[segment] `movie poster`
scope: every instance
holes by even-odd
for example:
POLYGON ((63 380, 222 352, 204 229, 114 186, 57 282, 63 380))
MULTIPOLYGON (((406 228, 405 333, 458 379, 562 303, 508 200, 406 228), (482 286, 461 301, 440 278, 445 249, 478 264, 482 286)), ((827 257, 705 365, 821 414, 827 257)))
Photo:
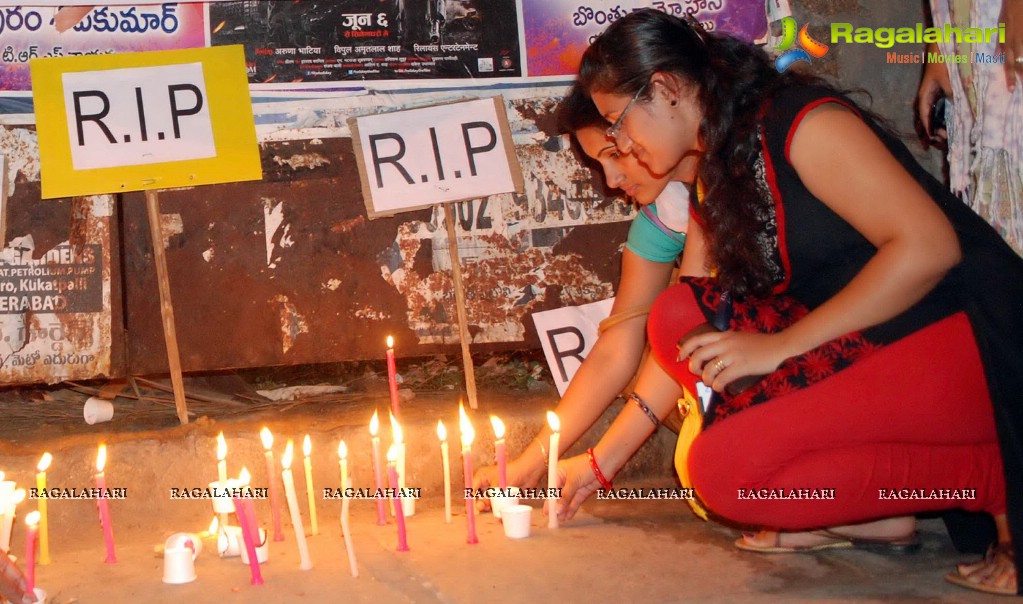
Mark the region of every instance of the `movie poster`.
POLYGON ((292 2, 260 1, 217 2, 209 5, 210 45, 244 44, 250 84, 320 83, 353 80, 383 80, 514 77, 523 75, 520 58, 515 0, 301 0, 292 2))

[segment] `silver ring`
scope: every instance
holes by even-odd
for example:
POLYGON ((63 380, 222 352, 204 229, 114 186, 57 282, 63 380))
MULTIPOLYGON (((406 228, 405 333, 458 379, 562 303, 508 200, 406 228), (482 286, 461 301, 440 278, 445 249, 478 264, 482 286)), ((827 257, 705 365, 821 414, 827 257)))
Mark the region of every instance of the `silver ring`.
POLYGON ((719 358, 712 367, 714 371, 715 375, 720 374, 727 366, 724 360, 719 358))
POLYGON ((1016 64, 1020 65, 1023 64, 1023 54, 1016 56, 1014 60, 1016 64))

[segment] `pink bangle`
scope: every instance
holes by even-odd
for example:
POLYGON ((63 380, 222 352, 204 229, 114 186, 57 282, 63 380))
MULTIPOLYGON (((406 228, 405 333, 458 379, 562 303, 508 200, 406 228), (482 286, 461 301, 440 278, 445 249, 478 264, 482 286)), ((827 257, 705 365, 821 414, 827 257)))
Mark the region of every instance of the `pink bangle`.
POLYGON ((587 449, 587 454, 591 469, 598 480, 602 488, 608 491, 613 490, 613 484, 602 473, 596 461, 593 447, 587 449))

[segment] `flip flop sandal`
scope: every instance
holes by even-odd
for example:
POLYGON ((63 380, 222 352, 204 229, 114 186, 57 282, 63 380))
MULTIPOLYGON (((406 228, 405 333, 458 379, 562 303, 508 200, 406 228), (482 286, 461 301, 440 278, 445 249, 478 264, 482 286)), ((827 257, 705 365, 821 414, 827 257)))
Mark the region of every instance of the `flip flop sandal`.
POLYGON ((917 552, 922 548, 922 544, 916 531, 909 536, 897 538, 869 538, 851 537, 843 535, 825 529, 815 532, 817 534, 835 539, 846 539, 854 548, 866 551, 889 554, 908 554, 917 552))
MULTIPOLYGON (((735 547, 739 550, 763 554, 807 553, 835 549, 848 549, 854 547, 852 541, 844 537, 837 537, 829 535, 820 535, 834 540, 832 541, 814 545, 798 546, 783 546, 779 545, 769 546, 764 546, 752 544, 743 537, 739 537, 734 543, 735 547)), ((780 540, 780 534, 776 540, 777 544, 780 540)))

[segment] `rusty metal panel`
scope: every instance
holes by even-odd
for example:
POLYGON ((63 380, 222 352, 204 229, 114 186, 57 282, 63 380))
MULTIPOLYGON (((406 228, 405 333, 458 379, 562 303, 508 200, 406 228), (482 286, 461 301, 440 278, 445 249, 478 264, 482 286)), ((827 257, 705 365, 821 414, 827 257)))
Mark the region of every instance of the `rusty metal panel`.
MULTIPOLYGON (((267 142, 260 145, 265 180, 165 191, 159 194, 182 368, 188 371, 381 358, 386 336, 394 334, 401 357, 456 350, 458 332, 443 216, 438 209, 405 213, 393 218, 367 220, 350 137, 267 142)), ((535 135, 515 150, 527 179, 525 195, 501 195, 458 204, 458 244, 463 272, 473 350, 538 347, 529 313, 612 296, 631 208, 622 198, 605 196, 599 179, 562 145, 546 145, 555 97, 515 101, 509 107, 518 122, 528 122, 535 135)), ((167 370, 152 255, 142 195, 127 194, 124 203, 124 237, 129 358, 132 373, 153 373, 167 370)))
POLYGON ((124 376, 125 372, 117 222, 113 195, 41 200, 40 195, 38 148, 34 128, 4 128, 0 130, 0 152, 6 157, 8 190, 5 209, 6 221, 5 247, 0 254, 0 383, 13 384, 124 376))

